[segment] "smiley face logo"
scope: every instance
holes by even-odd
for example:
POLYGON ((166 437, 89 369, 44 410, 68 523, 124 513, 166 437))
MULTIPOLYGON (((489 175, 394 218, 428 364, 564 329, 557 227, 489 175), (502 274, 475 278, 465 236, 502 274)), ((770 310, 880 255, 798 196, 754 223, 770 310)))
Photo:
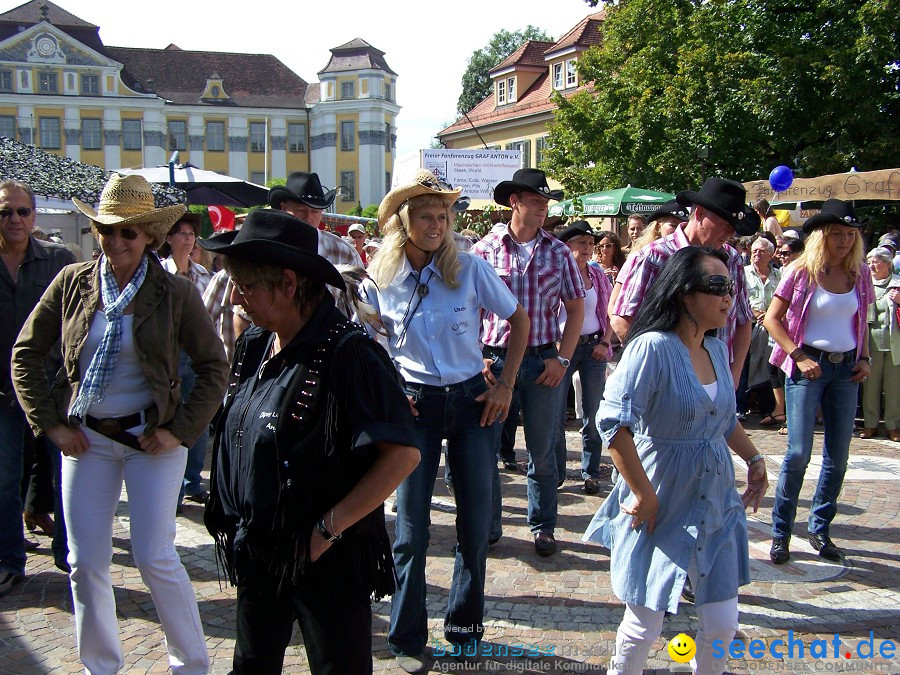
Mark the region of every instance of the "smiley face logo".
POLYGON ((673 638, 668 644, 667 649, 670 656, 676 663, 686 663, 694 657, 696 652, 696 646, 694 640, 686 634, 680 633, 673 638))

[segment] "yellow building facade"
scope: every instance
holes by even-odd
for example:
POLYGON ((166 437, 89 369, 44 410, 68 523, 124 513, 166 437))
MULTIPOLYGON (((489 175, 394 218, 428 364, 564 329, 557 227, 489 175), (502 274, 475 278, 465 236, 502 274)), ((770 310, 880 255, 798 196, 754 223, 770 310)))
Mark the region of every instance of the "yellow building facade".
POLYGON ((359 204, 379 203, 390 182, 396 138, 396 75, 386 64, 383 53, 359 39, 333 49, 327 67, 320 72, 320 83, 309 84, 273 56, 184 50, 172 44, 163 50, 105 46, 100 39, 98 27, 47 1, 33 0, 0 15, 0 134, 107 170, 164 165, 175 150, 179 161, 261 184, 294 171, 316 171, 324 186, 343 188, 334 210, 344 213, 359 204))

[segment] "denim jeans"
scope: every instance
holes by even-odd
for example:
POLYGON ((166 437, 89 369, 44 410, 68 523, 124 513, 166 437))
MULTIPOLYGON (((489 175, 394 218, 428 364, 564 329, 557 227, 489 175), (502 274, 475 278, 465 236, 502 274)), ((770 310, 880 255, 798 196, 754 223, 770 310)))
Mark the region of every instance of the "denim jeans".
POLYGON ((25 415, 19 406, 0 407, 0 573, 9 572, 19 575, 24 575, 26 558, 24 544, 24 535, 22 515, 23 507, 21 495, 21 486, 23 470, 24 436, 26 425, 25 415))
POLYGON ((560 386, 560 414, 556 442, 556 452, 559 478, 565 477, 566 465, 566 454, 565 427, 567 407, 567 396, 575 372, 579 372, 582 389, 582 405, 584 412, 581 429, 582 443, 582 479, 599 478, 599 467, 602 451, 602 440, 595 421, 596 414, 603 397, 605 386, 606 361, 594 359, 591 355, 595 345, 589 344, 578 344, 576 348, 568 368, 560 386))
MULTIPOLYGON (((185 496, 191 497, 203 492, 201 473, 204 466, 209 439, 208 427, 205 427, 199 438, 188 450, 186 467, 181 492, 179 496, 179 504, 185 496)), ((196 382, 196 375, 191 367, 192 361, 183 350, 179 359, 179 375, 181 379, 182 398, 184 402, 188 401, 192 390, 196 382)))
MULTIPOLYGON (((527 478, 528 522, 531 531, 553 533, 556 525, 557 515, 557 497, 558 471, 556 454, 557 418, 561 388, 536 384, 535 380, 541 375, 544 369, 544 359, 553 359, 559 354, 554 346, 538 355, 525 355, 516 378, 515 388, 520 398, 526 447, 528 458, 527 478)), ((491 368, 496 378, 503 371, 504 358, 494 354, 491 368)), ((494 442, 499 445, 500 433, 498 428, 494 442)), ((495 505, 494 521, 500 516, 495 505)))
POLYGON ((407 394, 412 396, 418 413, 415 422, 417 442, 421 455, 420 465, 397 488, 397 516, 395 528, 394 559, 400 583, 391 603, 391 624, 388 639, 391 652, 396 655, 414 655, 422 653, 428 639, 427 624, 425 565, 429 540, 430 504, 441 456, 441 440, 448 439, 447 460, 451 466, 456 504, 457 547, 444 627, 446 639, 453 643, 462 644, 472 639, 479 640, 483 634, 484 587, 492 497, 492 465, 496 466, 494 439, 496 423, 487 427, 479 426, 484 405, 474 399, 488 389, 482 375, 478 374, 467 381, 446 387, 407 385, 407 394))
POLYGON ((854 364, 847 362, 836 364, 829 362, 826 357, 820 357, 818 362, 822 372, 818 378, 810 380, 800 375, 799 370, 786 379, 785 389, 788 435, 788 446, 778 479, 772 516, 773 520, 772 533, 775 538, 790 537, 805 472, 811 456, 817 408, 821 405, 824 421, 824 441, 822 467, 810 511, 808 531, 815 534, 828 534, 830 524, 836 513, 836 504, 845 474, 856 411, 859 385, 849 380, 854 364))

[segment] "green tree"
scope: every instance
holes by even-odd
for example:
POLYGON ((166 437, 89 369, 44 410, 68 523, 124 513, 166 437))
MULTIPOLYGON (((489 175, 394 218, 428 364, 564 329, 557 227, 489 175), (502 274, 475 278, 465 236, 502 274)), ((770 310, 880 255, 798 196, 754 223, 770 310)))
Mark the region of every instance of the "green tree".
POLYGON ((371 204, 364 208, 361 215, 368 218, 376 218, 379 206, 379 204, 371 204))
POLYGON ((617 4, 604 3, 603 43, 585 53, 579 61, 579 73, 589 88, 568 98, 556 94, 557 110, 543 167, 572 193, 632 185, 673 191, 698 184, 705 175, 718 174, 745 180, 765 176, 778 164, 796 165, 804 175, 893 167, 900 155, 900 72, 895 0, 670 0, 623 0, 617 4), (698 157, 701 146, 709 157, 698 157))
POLYGON ((462 79, 462 93, 458 99, 457 110, 459 115, 466 113, 491 93, 492 87, 489 71, 505 59, 528 40, 552 41, 553 38, 537 27, 529 25, 524 29, 512 32, 502 29, 495 33, 486 46, 472 53, 462 79))

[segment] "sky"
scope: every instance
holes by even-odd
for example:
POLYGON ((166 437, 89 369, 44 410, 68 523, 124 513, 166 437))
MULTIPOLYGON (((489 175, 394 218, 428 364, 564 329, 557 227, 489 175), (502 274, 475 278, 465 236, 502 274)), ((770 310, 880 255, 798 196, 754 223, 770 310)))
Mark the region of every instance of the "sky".
MULTIPOLYGON (((497 29, 521 30, 531 23, 557 39, 594 10, 582 0, 459 0, 447 3, 431 2, 352 0, 327 2, 255 0, 249 2, 197 0, 152 0, 148 2, 107 3, 96 0, 52 0, 55 4, 84 20, 99 26, 101 40, 108 46, 154 48, 163 49, 172 42, 182 49, 272 54, 308 82, 317 82, 317 72, 327 65, 330 49, 360 37, 385 53, 387 64, 398 74, 396 98, 402 108, 397 120, 397 157, 404 157, 417 149, 430 147, 436 132, 455 121, 456 103, 461 92, 461 78, 472 52, 485 46, 497 29)), ((22 4, 0 0, 0 13, 22 4)))

